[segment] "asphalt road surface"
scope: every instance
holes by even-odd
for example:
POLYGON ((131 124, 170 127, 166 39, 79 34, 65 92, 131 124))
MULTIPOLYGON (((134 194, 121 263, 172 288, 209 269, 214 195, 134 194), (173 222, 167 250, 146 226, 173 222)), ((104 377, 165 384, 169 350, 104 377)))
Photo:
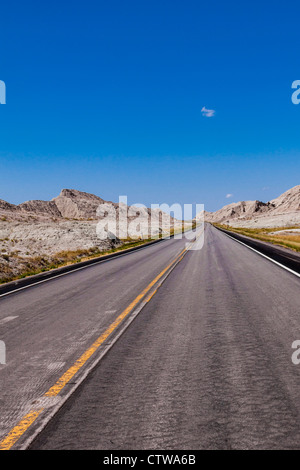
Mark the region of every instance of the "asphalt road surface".
MULTIPOLYGON (((0 298, 0 339, 5 341, 7 349, 7 365, 0 366, 1 386, 1 422, 0 435, 3 443, 10 430, 10 442, 15 449, 31 435, 36 438, 29 444, 30 449, 290 449, 300 449, 300 366, 292 362, 292 343, 300 338, 300 278, 235 241, 211 226, 206 226, 204 248, 183 252, 185 240, 167 240, 138 251, 0 298), (31 409, 90 346, 128 306, 137 307, 131 303, 148 287, 150 293, 136 317, 102 358, 42 429, 43 410, 30 426, 22 417, 30 416, 31 409), (155 278, 164 282, 156 289, 155 278), (173 269, 164 271, 176 259, 173 269)), ((47 412, 78 383, 76 374, 53 394, 49 394, 50 404, 43 405, 47 412)), ((78 375, 90 364, 88 359, 78 375)))

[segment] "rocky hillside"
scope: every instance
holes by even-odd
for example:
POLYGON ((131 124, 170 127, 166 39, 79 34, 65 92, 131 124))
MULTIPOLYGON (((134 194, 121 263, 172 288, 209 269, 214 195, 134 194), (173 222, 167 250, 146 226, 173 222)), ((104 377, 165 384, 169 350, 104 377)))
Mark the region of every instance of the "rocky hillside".
POLYGON ((33 219, 38 220, 69 219, 85 220, 96 219, 96 211, 99 205, 104 203, 104 200, 97 196, 75 190, 63 189, 59 195, 50 201, 33 200, 22 203, 18 205, 14 205, 0 199, 0 218, 5 218, 8 220, 17 220, 28 221, 33 219))
POLYGON ((254 201, 243 201, 227 205, 215 212, 205 212, 204 217, 207 222, 226 224, 237 227, 260 228, 283 227, 287 227, 296 225, 300 225, 300 184, 290 189, 275 199, 268 202, 254 201))
POLYGON ((16 206, 0 199, 0 281, 7 280, 39 267, 47 268, 49 264, 69 257, 71 252, 78 252, 78 255, 104 251, 123 244, 128 237, 132 239, 146 239, 157 236, 162 233, 168 233, 171 227, 175 229, 181 227, 181 222, 158 210, 153 210, 143 207, 129 207, 122 203, 117 203, 106 201, 95 195, 71 189, 63 189, 59 195, 50 201, 32 200, 16 206))
POLYGON ((150 223, 150 218, 159 220, 159 232, 164 231, 164 226, 180 226, 182 222, 177 220, 165 213, 157 209, 152 209, 144 207, 127 206, 123 203, 115 203, 110 201, 106 201, 96 195, 72 189, 63 189, 59 195, 50 201, 33 200, 22 203, 18 205, 14 205, 0 199, 0 220, 5 221, 20 221, 24 222, 37 221, 52 221, 59 222, 64 220, 97 221, 104 218, 111 220, 115 214, 118 220, 125 222, 126 218, 128 222, 138 219, 144 227, 143 237, 149 234, 145 232, 147 223, 150 223))
POLYGON ((300 185, 288 190, 280 196, 269 203, 272 205, 272 211, 274 214, 293 213, 300 211, 300 185))
POLYGON ((77 190, 63 189, 60 194, 60 195, 52 199, 51 203, 55 204, 60 214, 63 218, 74 219, 96 219, 96 214, 98 206, 106 202, 98 196, 77 190))

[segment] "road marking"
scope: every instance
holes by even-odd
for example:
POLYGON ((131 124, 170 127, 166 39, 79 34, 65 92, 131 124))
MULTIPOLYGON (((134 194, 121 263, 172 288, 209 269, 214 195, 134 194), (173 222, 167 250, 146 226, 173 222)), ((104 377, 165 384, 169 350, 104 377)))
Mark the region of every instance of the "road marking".
MULTIPOLYGON (((105 259, 101 259, 91 264, 84 266, 82 266, 67 272, 55 275, 51 277, 40 281, 34 282, 32 284, 18 288, 12 290, 6 293, 0 294, 0 298, 14 293, 34 286, 57 278, 66 275, 70 274, 77 271, 97 265, 101 263, 107 262, 132 253, 135 253, 155 244, 151 243, 150 245, 144 244, 146 245, 140 245, 137 250, 128 251, 128 249, 120 250, 120 253, 114 255, 113 257, 105 259)), ((159 239, 160 241, 172 239, 168 236, 159 239)), ((189 232, 193 229, 189 229, 185 232, 189 232)))
MULTIPOLYGON (((29 285, 14 289, 11 291, 1 294, 0 293, 0 298, 28 288, 33 287, 37 285, 57 278, 63 276, 70 274, 74 272, 94 266, 98 265, 98 264, 113 260, 118 258, 141 250, 153 245, 153 244, 149 245, 144 245, 146 246, 141 245, 138 250, 128 251, 126 249, 122 250, 120 250, 120 254, 117 254, 111 258, 103 259, 88 265, 79 267, 70 271, 52 276, 49 278, 29 284, 29 285)), ((169 238, 167 237, 161 239, 161 241, 166 240, 169 238)))
POLYGON ((300 274, 293 270, 287 267, 273 259, 255 249, 243 242, 235 238, 224 232, 222 232, 230 238, 248 248, 255 252, 261 256, 269 260, 275 264, 281 267, 291 273, 300 278, 300 274))
MULTIPOLYGON (((157 291, 157 289, 156 289, 146 298, 146 302, 148 303, 157 291)), ((182 258, 182 257, 178 260, 180 261, 182 258)))
MULTIPOLYGON (((95 366, 123 333, 129 325, 143 308, 146 303, 153 297, 157 289, 149 296, 145 300, 145 296, 158 281, 160 281, 158 288, 168 275, 167 271, 174 268, 188 251, 190 246, 197 241, 198 237, 196 236, 195 240, 190 242, 176 257, 170 264, 159 273, 156 277, 134 300, 108 328, 76 362, 61 377, 41 398, 42 402, 45 397, 57 397, 58 394, 70 380, 82 367, 101 345, 121 323, 127 317, 127 325, 125 320, 124 328, 118 332, 116 336, 112 341, 107 343, 106 347, 98 359, 94 361, 77 381, 77 386, 79 386, 95 366), (137 304, 144 298, 144 300, 138 307, 137 304), (131 311, 132 313, 131 317, 128 316, 131 311)), ((40 414, 44 411, 45 407, 36 410, 32 409, 8 434, 0 443, 0 450, 9 450, 18 441, 40 414)), ((36 431, 36 435, 43 430, 48 421, 44 421, 36 431)), ((74 391, 74 388, 69 391, 61 402, 64 403, 74 391)), ((47 420, 52 418, 59 408, 55 407, 47 420)), ((23 446, 23 450, 31 442, 32 438, 29 438, 23 446)))
MULTIPOLYGON (((71 379, 83 366, 89 359, 120 324, 146 295, 157 282, 166 274, 169 269, 182 259, 183 254, 187 253, 188 248, 186 247, 177 255, 175 259, 154 278, 148 285, 129 305, 106 330, 80 357, 57 381, 42 397, 56 397, 71 379)), ((45 408, 39 408, 41 409, 33 410, 24 417, 21 420, 8 434, 0 443, 0 450, 9 450, 20 438, 42 412, 45 408)), ((148 300, 149 301, 156 291, 156 289, 148 300)))
POLYGON ((25 416, 21 420, 9 433, 0 443, 0 450, 9 450, 15 443, 19 438, 32 424, 45 408, 41 408, 37 410, 32 410, 25 416))
POLYGON ((6 317, 1 320, 0 321, 0 325, 3 324, 4 324, 14 319, 18 318, 18 316, 10 316, 6 317))
POLYGON ((154 285, 165 273, 179 258, 186 250, 185 248, 178 256, 151 281, 148 285, 129 305, 117 318, 107 329, 82 355, 60 378, 45 394, 45 396, 56 396, 94 353, 100 346, 111 334, 120 324, 123 320, 133 309, 137 304, 149 291, 154 285))

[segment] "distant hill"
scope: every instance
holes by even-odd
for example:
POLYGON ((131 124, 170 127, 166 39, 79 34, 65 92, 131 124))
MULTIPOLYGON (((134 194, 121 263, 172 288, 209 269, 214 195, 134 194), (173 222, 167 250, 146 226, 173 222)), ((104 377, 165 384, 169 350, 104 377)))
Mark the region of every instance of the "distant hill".
POLYGON ((134 207, 105 200, 95 195, 73 189, 63 189, 59 195, 50 201, 33 200, 14 205, 0 199, 0 282, 5 282, 21 275, 41 269, 47 269, 58 262, 72 261, 78 261, 84 256, 102 252, 129 243, 133 239, 147 239, 163 234, 167 235, 171 229, 181 228, 182 222, 157 209, 153 210, 145 207, 134 207))
POLYGON ((59 195, 50 201, 32 200, 16 205, 0 200, 0 221, 28 223, 39 223, 71 221, 77 221, 94 222, 94 224, 101 219, 110 222, 117 219, 117 237, 122 238, 128 238, 127 225, 132 222, 136 221, 136 225, 139 225, 138 231, 142 238, 147 238, 151 235, 157 235, 160 233, 169 231, 170 227, 181 227, 182 221, 174 218, 161 210, 142 207, 127 206, 125 203, 115 203, 110 201, 106 201, 98 196, 73 189, 63 189, 59 195), (150 233, 150 226, 152 230, 150 233))
MULTIPOLYGON (((207 222, 226 224, 234 226, 253 227, 286 227, 296 225, 300 225, 300 184, 285 192, 277 198, 267 202, 257 201, 243 201, 229 204, 214 212, 205 212, 204 217, 207 222)), ((200 218, 199 214, 196 218, 200 218)))

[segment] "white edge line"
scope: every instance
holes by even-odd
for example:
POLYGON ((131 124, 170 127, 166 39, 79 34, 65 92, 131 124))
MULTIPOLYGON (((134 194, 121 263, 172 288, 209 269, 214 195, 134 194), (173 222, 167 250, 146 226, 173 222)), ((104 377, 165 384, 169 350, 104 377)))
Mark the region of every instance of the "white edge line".
MULTIPOLYGON (((129 252, 127 252, 121 253, 113 257, 97 261, 98 262, 91 263, 85 266, 82 266, 71 270, 64 273, 58 274, 43 280, 35 282, 26 286, 21 287, 17 288, 5 293, 1 294, 0 293, 0 298, 28 288, 33 287, 39 284, 50 281, 59 277, 67 275, 80 270, 94 266, 98 264, 110 261, 129 254, 134 253, 141 250, 153 245, 152 243, 151 245, 145 246, 141 246, 143 247, 138 249, 140 250, 133 250, 129 252)), ((2 285, 5 286, 5 284, 2 285)))
POLYGON ((300 278, 300 274, 287 267, 273 259, 269 257, 255 249, 243 242, 239 240, 224 232, 223 231, 224 234, 233 240, 239 243, 255 252, 261 256, 267 259, 277 265, 281 267, 291 273, 300 278))
MULTIPOLYGON (((0 293, 0 298, 28 288, 33 287, 39 284, 50 281, 59 277, 67 275, 80 270, 94 266, 101 263, 110 261, 129 254, 137 252, 143 249, 145 249, 156 244, 152 243, 149 245, 143 246, 143 245, 137 250, 133 250, 128 252, 124 252, 114 256, 113 257, 97 261, 98 262, 91 263, 85 266, 79 267, 64 273, 58 274, 46 279, 40 281, 34 282, 32 284, 11 290, 11 291, 1 294, 0 293)), ((173 237, 165 237, 161 239, 161 241, 165 240, 176 239, 173 237)), ((2 285, 5 286, 5 284, 2 285)))

